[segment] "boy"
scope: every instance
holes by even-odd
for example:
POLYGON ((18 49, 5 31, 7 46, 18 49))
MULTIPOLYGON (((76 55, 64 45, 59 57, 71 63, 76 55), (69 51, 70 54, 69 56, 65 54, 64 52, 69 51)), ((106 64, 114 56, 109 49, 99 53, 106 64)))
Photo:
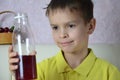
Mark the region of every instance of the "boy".
MULTIPOLYGON (((93 4, 91 0, 51 0, 51 1, 47 8, 46 14, 48 17, 52 30, 53 37, 55 42, 61 50, 59 51, 57 55, 56 55, 37 64, 38 79, 36 80, 120 80, 120 73, 115 66, 103 60, 96 57, 93 52, 92 49, 88 48, 88 43, 89 35, 92 34, 95 28, 95 26, 96 22, 94 17, 93 16, 93 4)), ((9 57, 10 69, 12 72, 18 68, 18 65, 12 65, 12 64, 17 62, 20 60, 17 58, 12 58, 18 54, 14 53, 12 47, 10 47, 9 50, 9 57)))

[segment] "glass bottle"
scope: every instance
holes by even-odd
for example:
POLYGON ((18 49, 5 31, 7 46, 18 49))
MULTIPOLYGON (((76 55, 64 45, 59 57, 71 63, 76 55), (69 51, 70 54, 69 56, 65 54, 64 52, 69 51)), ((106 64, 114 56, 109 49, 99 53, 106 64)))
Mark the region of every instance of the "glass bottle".
POLYGON ((17 13, 15 17, 14 18, 14 26, 15 28, 13 32, 13 39, 12 43, 13 47, 13 50, 18 53, 18 56, 17 56, 19 59, 18 68, 15 72, 15 76, 16 80, 32 80, 37 78, 36 65, 36 56, 34 55, 30 55, 30 54, 35 52, 35 46, 34 39, 29 23, 27 14, 23 13, 17 13))

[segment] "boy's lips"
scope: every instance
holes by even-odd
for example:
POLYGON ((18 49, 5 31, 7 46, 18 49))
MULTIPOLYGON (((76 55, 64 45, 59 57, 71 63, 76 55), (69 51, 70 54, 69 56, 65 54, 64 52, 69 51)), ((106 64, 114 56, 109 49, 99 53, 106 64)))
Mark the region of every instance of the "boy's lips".
POLYGON ((67 46, 69 45, 74 41, 66 41, 65 42, 61 42, 59 43, 63 46, 67 46))

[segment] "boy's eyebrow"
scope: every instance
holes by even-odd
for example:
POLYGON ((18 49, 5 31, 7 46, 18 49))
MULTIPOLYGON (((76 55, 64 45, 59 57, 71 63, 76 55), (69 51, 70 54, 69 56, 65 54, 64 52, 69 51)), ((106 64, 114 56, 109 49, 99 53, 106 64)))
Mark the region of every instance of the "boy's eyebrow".
POLYGON ((78 20, 75 20, 67 22, 68 23, 78 22, 78 20))
POLYGON ((52 24, 49 25, 52 26, 56 26, 58 25, 52 24))
POLYGON ((79 20, 72 20, 74 21, 70 21, 66 22, 66 24, 73 23, 79 23, 81 21, 79 20))
MULTIPOLYGON (((79 23, 81 21, 79 20, 71 20, 73 21, 69 21, 64 23, 65 25, 71 23, 79 23)), ((50 26, 57 26, 57 24, 50 24, 50 26)))

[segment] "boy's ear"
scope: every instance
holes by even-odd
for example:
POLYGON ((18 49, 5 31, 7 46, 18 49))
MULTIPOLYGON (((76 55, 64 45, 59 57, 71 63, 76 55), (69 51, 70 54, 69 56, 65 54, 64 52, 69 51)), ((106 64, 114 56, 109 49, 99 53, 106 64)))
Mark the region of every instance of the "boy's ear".
POLYGON ((88 26, 88 34, 92 34, 93 33, 96 26, 96 19, 94 18, 92 18, 89 23, 88 26))

